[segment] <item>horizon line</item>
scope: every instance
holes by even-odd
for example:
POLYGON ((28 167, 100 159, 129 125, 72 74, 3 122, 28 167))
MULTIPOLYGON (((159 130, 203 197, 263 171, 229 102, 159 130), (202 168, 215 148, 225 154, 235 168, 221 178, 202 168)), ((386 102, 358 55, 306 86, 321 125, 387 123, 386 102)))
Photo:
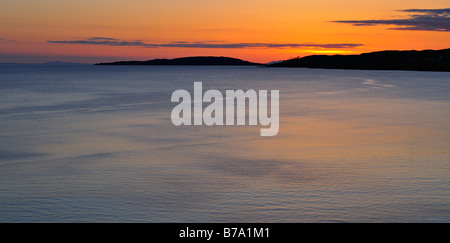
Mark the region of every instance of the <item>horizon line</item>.
MULTIPOLYGON (((153 60, 170 60, 182 58, 203 57, 221 57, 232 58, 259 64, 270 64, 268 63, 283 61, 298 58, 309 56, 315 56, 319 55, 321 56, 350 55, 358 55, 366 53, 380 52, 387 51, 432 51, 445 50, 450 49, 450 47, 448 48, 438 49, 434 49, 430 48, 417 50, 418 49, 396 50, 391 49, 383 50, 366 52, 362 52, 357 54, 314 54, 301 56, 291 57, 287 59, 279 60, 274 60, 267 62, 256 62, 234 57, 229 56, 217 55, 199 55, 185 56, 170 58, 161 57, 141 60, 140 59, 124 60, 124 58, 118 57, 111 57, 105 56, 97 57, 99 56, 94 57, 90 56, 70 56, 64 57, 66 56, 60 56, 55 59, 50 61, 34 62, 0 62, 0 65, 25 64, 74 64, 72 65, 78 64, 87 65, 91 64, 94 65, 100 63, 106 63, 102 61, 83 62, 71 61, 63 61, 59 60, 69 57, 78 58, 87 58, 110 59, 115 58, 120 59, 115 61, 106 61, 109 62, 136 61, 140 62, 141 61, 143 62, 153 60)), ((31 57, 36 57, 34 58, 41 57, 51 57, 49 56, 28 56, 31 57)), ((23 56, 22 54, 17 56, 23 56)))

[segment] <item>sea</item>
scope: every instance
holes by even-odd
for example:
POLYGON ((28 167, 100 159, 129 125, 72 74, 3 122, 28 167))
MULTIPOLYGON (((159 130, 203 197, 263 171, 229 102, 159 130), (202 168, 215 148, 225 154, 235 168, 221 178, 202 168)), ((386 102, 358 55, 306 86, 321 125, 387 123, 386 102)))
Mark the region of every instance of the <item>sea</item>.
POLYGON ((161 223, 341 223, 450 222, 450 72, 344 70, 245 66, 123 66, 0 64, 0 222, 138 222, 161 223), (275 136, 260 136, 261 125, 187 125, 175 126, 171 119, 171 111, 178 103, 170 102, 174 90, 185 89, 193 94, 194 82, 202 82, 203 90, 217 89, 224 94, 226 90, 279 90, 279 133, 275 136))

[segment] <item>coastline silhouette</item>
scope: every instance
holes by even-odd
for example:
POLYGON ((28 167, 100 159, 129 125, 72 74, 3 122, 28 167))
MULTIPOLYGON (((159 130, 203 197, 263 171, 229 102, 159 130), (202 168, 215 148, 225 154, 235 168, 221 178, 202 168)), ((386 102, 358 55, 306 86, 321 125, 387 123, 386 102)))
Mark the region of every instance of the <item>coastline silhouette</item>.
POLYGON ((251 62, 235 58, 227 57, 201 56, 176 58, 174 59, 155 59, 144 61, 121 61, 105 63, 98 63, 94 65, 196 65, 253 66, 276 67, 292 67, 311 68, 334 69, 348 69, 371 70, 399 70, 422 71, 450 71, 450 49, 444 49, 442 50, 426 50, 418 51, 414 50, 404 51, 396 51, 392 50, 364 53, 357 55, 312 55, 303 57, 299 57, 282 61, 272 62, 266 64, 251 62))
POLYGON ((372 70, 400 70, 423 71, 450 71, 450 49, 444 49, 442 50, 429 50, 417 51, 413 50, 409 51, 384 51, 365 53, 358 55, 315 55, 298 58, 289 59, 282 62, 266 65, 269 67, 297 67, 312 68, 335 69, 349 69, 372 70))
POLYGON ((201 56, 195 57, 186 57, 171 59, 156 59, 145 61, 122 61, 107 63, 98 63, 95 65, 244 65, 249 66, 262 65, 264 64, 250 62, 235 58, 225 57, 201 56))

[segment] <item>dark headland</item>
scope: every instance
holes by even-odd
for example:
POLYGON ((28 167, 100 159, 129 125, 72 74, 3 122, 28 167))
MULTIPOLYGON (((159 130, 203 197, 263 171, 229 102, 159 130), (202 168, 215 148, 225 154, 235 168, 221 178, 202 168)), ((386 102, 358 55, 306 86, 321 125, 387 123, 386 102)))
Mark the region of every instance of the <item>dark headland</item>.
POLYGON ((95 65, 219 65, 250 66, 262 65, 264 64, 250 62, 239 59, 227 57, 200 56, 195 57, 187 57, 171 59, 156 59, 145 61, 122 61, 107 63, 99 63, 95 65))
POLYGON ((266 65, 269 67, 299 67, 312 68, 335 69, 350 69, 373 70, 403 70, 426 71, 450 71, 450 49, 445 49, 441 50, 429 50, 417 51, 413 50, 409 51, 384 51, 365 53, 358 55, 314 55, 286 60, 282 62, 266 65))

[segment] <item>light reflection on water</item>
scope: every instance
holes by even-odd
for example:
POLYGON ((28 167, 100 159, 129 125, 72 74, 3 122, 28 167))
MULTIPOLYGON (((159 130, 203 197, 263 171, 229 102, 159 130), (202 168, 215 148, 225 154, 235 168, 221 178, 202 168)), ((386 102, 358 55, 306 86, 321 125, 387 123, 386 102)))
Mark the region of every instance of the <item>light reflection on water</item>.
POLYGON ((450 176, 450 88, 449 73, 382 71, 355 71, 308 69, 277 69, 246 67, 104 67, 90 66, 72 67, 2 66, 0 80, 0 222, 448 222, 450 218, 449 180, 450 176), (171 108, 170 95, 176 89, 192 90, 194 81, 202 81, 205 89, 280 89, 280 133, 274 137, 259 137, 260 126, 172 126, 170 119, 171 108))

